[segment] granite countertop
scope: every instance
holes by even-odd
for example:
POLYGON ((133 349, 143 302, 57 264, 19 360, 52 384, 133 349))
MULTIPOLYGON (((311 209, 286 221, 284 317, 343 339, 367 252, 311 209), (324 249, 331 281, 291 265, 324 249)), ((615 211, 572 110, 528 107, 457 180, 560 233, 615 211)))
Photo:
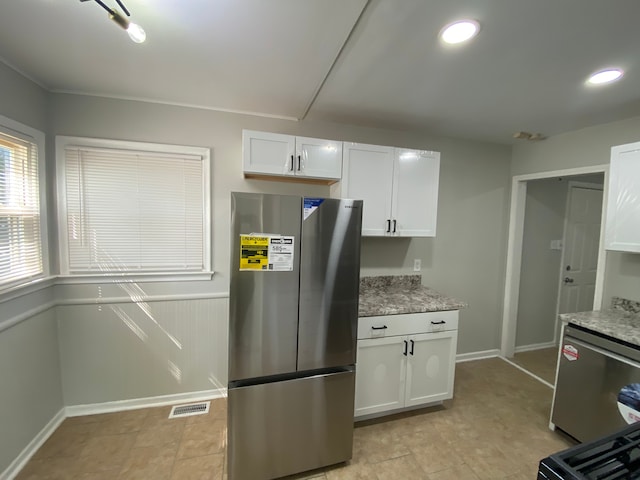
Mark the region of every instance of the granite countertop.
POLYGON ((400 276, 388 276, 362 277, 360 282, 359 317, 428 312, 436 311, 455 310, 467 307, 466 303, 451 297, 449 297, 422 285, 420 275, 404 275, 400 276))
POLYGON ((613 297, 612 302, 612 308, 603 310, 561 314, 560 319, 567 322, 584 327, 588 329, 629 343, 640 347, 640 302, 637 302, 617 297, 613 297))

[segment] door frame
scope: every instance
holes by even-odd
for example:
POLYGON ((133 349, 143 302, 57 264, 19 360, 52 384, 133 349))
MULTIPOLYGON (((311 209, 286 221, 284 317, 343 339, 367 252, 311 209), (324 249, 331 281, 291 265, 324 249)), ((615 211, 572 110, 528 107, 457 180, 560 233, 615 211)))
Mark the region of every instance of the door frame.
MULTIPOLYGON (((554 346, 559 342, 560 326, 559 312, 562 299, 561 297, 565 272, 564 268, 566 255, 566 242, 569 219, 568 212, 572 202, 573 188, 581 188, 602 191, 603 201, 602 207, 604 208, 605 199, 604 194, 604 179, 602 185, 593 183, 570 180, 567 186, 567 194, 563 230, 563 241, 560 264, 558 279, 558 287, 556 307, 556 319, 554 325, 554 346)), ((602 232, 604 224, 600 223, 600 243, 603 239, 602 232)), ((594 309, 596 296, 594 291, 594 309)), ((604 217, 601 216, 601 223, 604 217)))
MULTIPOLYGON (((533 180, 598 173, 604 173, 603 196, 603 205, 601 225, 605 227, 608 187, 609 164, 541 172, 537 173, 513 176, 512 179, 506 267, 503 306, 501 342, 501 355, 505 357, 513 357, 515 351, 516 331, 521 269, 527 182, 533 180)), ((601 227, 594 299, 594 309, 600 309, 603 299, 604 275, 606 263, 606 253, 604 247, 604 234, 605 228, 601 227)))

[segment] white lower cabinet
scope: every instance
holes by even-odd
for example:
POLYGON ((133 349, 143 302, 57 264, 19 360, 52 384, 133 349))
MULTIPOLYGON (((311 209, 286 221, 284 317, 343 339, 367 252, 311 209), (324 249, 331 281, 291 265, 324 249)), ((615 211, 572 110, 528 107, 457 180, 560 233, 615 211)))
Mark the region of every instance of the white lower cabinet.
POLYGON ((361 318, 358 331, 358 346, 356 374, 355 418, 437 403, 453 397, 458 311, 449 311, 361 318))

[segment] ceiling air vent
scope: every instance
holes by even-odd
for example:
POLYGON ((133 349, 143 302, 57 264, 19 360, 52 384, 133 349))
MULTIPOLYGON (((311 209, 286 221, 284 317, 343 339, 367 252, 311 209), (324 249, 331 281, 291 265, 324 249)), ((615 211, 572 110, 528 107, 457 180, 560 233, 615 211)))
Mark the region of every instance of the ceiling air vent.
POLYGON ((209 413, 210 401, 202 402, 190 404, 173 406, 168 419, 175 418, 205 414, 209 413))

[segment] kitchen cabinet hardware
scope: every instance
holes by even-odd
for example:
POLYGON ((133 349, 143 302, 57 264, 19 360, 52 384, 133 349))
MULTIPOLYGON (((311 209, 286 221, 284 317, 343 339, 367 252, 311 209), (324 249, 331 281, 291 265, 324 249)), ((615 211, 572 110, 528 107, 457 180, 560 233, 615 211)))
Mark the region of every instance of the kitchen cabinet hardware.
POLYGON ((302 170, 301 169, 301 155, 299 155, 297 156, 298 160, 298 171, 302 170))
POLYGON ((574 283, 574 279, 569 277, 565 277, 564 280, 564 282, 565 284, 574 283))
POLYGON ((396 232, 397 221, 394 218, 393 223, 393 232, 391 232, 395 234, 396 232))
POLYGON ((295 156, 291 155, 291 168, 290 166, 289 171, 293 172, 294 170, 294 157, 295 156))
POLYGON ((386 326, 388 325, 384 325, 379 327, 377 326, 372 326, 371 329, 374 330, 381 330, 389 328, 386 326))
POLYGON ((415 343, 413 339, 411 339, 410 342, 411 346, 410 355, 414 355, 414 349, 415 343))
POLYGON ((430 323, 433 325, 439 325, 446 324, 446 321, 442 320, 438 321, 431 321, 430 323))
POLYGON ((404 341, 404 350, 403 355, 406 356, 407 356, 408 347, 408 343, 405 339, 404 341))
POLYGON ((386 220, 387 224, 386 232, 389 233, 390 233, 391 229, 391 221, 392 220, 388 219, 386 220))

